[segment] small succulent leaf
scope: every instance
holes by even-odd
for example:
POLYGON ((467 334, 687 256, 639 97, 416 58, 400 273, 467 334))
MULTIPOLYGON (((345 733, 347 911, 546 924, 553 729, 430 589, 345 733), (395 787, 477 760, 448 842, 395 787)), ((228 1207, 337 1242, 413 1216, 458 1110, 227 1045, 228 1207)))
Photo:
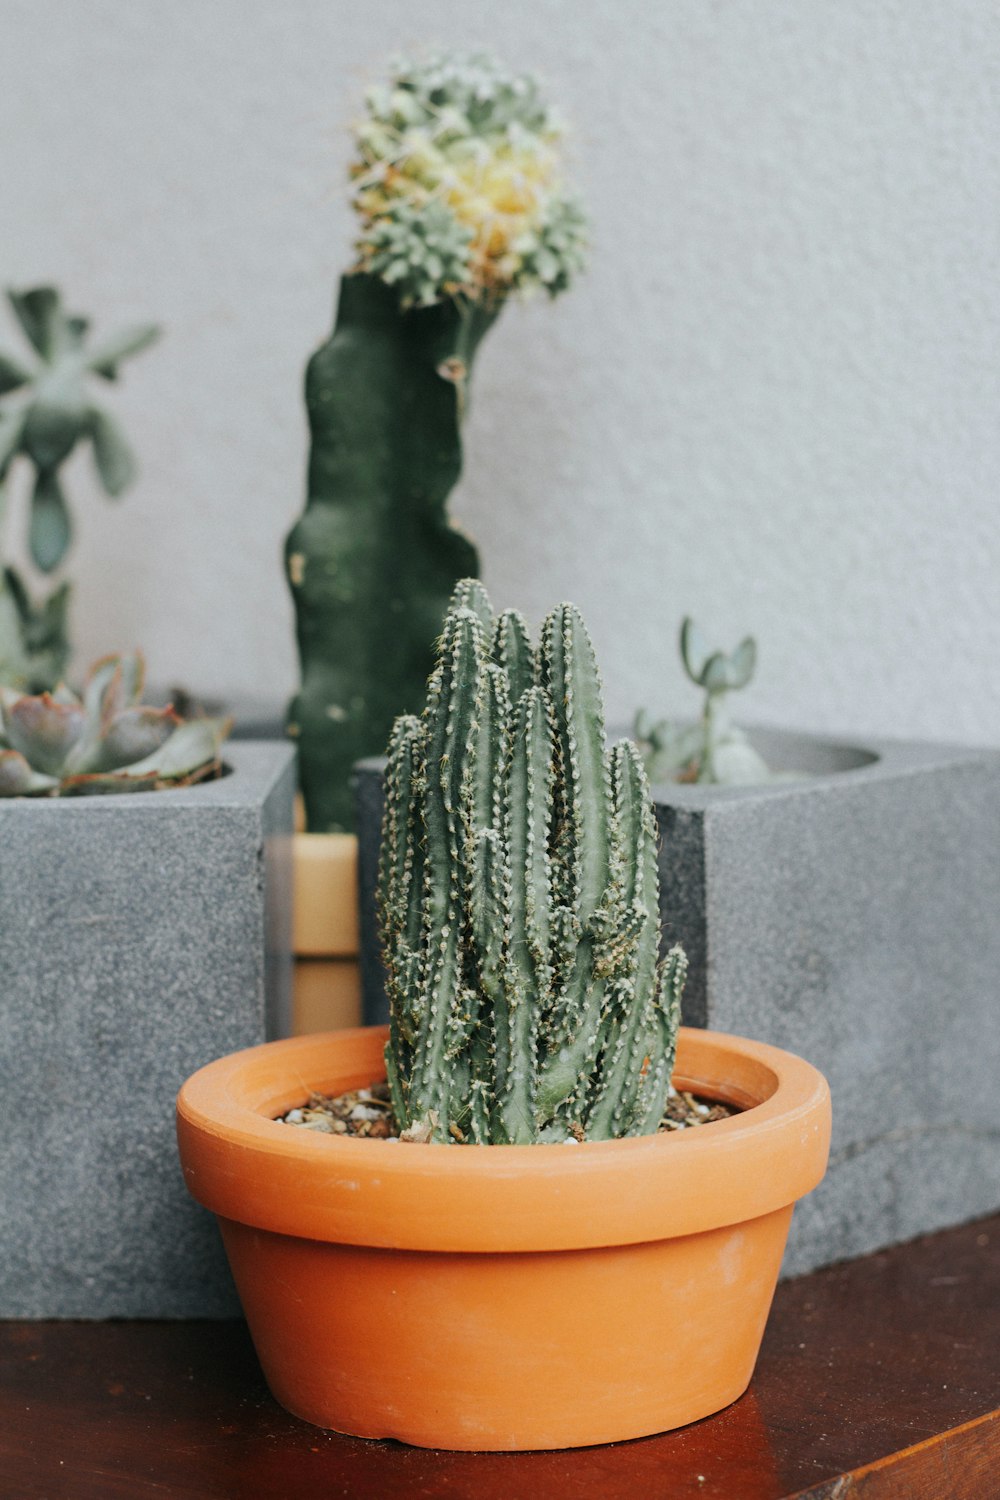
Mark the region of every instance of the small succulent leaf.
POLYGON ((98 659, 90 667, 84 690, 84 701, 88 711, 106 722, 123 709, 139 703, 145 679, 145 659, 140 651, 121 654, 114 653, 98 659))
POLYGON ((21 752, 28 760, 34 770, 49 776, 60 776, 68 755, 83 733, 85 718, 83 706, 57 701, 49 692, 38 696, 22 696, 11 706, 4 705, 4 722, 5 736, 10 747, 21 752))
MULTIPOLYGON (((18 605, 9 588, 0 583, 0 695, 4 690, 4 683, 10 691, 25 691, 29 689, 29 664, 28 653, 24 639, 24 626, 18 605)), ((4 745, 2 718, 0 713, 0 748, 4 745)))
POLYGON ((3 572, 3 585, 9 593, 18 613, 22 625, 26 623, 31 613, 31 604, 27 589, 17 570, 12 567, 4 567, 3 572))
POLYGON ((40 469, 54 469, 68 457, 85 428, 85 409, 79 382, 54 383, 28 407, 23 430, 23 448, 40 469))
POLYGON ((125 706, 122 684, 123 676, 120 656, 113 654, 99 659, 91 665, 84 688, 83 700, 89 720, 102 724, 125 706))
POLYGON ((65 318, 64 323, 65 346, 74 353, 82 349, 90 324, 90 319, 77 315, 70 315, 65 318))
POLYGON ((128 694, 128 687, 134 672, 133 658, 113 654, 100 659, 91 666, 84 691, 84 705, 86 713, 86 724, 84 732, 67 762, 66 774, 86 774, 110 769, 103 764, 102 755, 103 741, 117 715, 132 704, 133 700, 128 694))
POLYGON ((0 481, 5 476, 8 466, 21 447, 25 424, 25 413, 20 410, 0 414, 0 481))
POLYGON ((30 795, 50 790, 58 784, 55 779, 35 772, 23 754, 14 749, 0 749, 0 798, 30 795))
POLYGON ((114 718, 102 736, 96 763, 86 769, 101 772, 118 770, 154 755, 181 726, 181 721, 170 706, 160 709, 144 706, 126 708, 114 718))
POLYGON ((734 691, 744 688, 752 678, 756 664, 757 649, 755 639, 749 635, 738 645, 728 659, 727 686, 734 691))
POLYGON ((729 664, 728 659, 724 653, 720 651, 712 654, 705 665, 701 677, 701 684, 708 694, 726 690, 729 686, 729 664))
POLYGON ((39 604, 33 602, 19 573, 13 567, 6 567, 0 576, 0 596, 7 594, 17 613, 25 651, 34 656, 46 655, 52 658, 53 668, 44 687, 52 687, 61 675, 64 665, 63 659, 68 652, 66 630, 70 585, 64 581, 39 604))
POLYGON ((32 378, 31 372, 16 360, 0 351, 0 396, 28 384, 32 378))
POLYGON ((680 652, 683 664, 688 676, 696 685, 705 686, 703 675, 709 660, 709 647, 702 633, 691 617, 685 617, 682 623, 680 638, 680 652))
POLYGON ((43 286, 21 292, 8 288, 8 300, 25 335, 38 354, 47 361, 51 360, 59 346, 59 337, 62 321, 60 292, 55 287, 43 286))
POLYGON ((142 324, 130 326, 99 342, 87 361, 89 369, 109 380, 116 380, 118 363, 148 347, 160 337, 161 330, 157 325, 142 324))
POLYGON ((117 498, 132 484, 138 471, 137 461, 120 425, 110 414, 92 406, 86 413, 86 426, 92 441, 95 461, 99 476, 106 492, 111 498, 117 498))
POLYGON ((37 475, 31 503, 29 542, 32 559, 42 572, 50 573, 58 566, 65 554, 71 538, 71 523, 64 495, 56 471, 43 469, 37 475))
POLYGON ((762 758, 742 736, 733 736, 715 748, 712 760, 712 780, 718 785, 745 785, 770 781, 770 771, 762 758))
POLYGON ((183 724, 175 730, 156 751, 137 762, 121 768, 122 773, 133 777, 154 774, 159 780, 171 780, 183 778, 218 759, 221 746, 231 730, 232 722, 231 718, 210 718, 206 717, 183 724))
MULTIPOLYGON (((28 629, 28 638, 33 650, 50 652, 55 660, 63 660, 68 654, 67 623, 71 587, 68 581, 64 581, 44 599, 40 605, 32 606, 31 617, 28 629)), ((61 676, 65 666, 64 662, 54 674, 57 679, 61 676)))

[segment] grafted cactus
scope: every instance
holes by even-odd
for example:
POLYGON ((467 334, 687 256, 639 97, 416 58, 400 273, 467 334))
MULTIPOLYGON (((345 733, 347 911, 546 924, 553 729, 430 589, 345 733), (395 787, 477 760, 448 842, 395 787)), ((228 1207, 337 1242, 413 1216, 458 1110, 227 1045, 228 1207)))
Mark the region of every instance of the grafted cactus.
POLYGON ((532 78, 508 74, 486 57, 443 56, 396 64, 387 82, 368 91, 365 116, 355 127, 356 156, 350 171, 359 226, 356 264, 341 282, 335 329, 310 361, 305 385, 311 440, 306 510, 288 537, 285 561, 296 612, 302 683, 289 712, 289 732, 298 740, 300 776, 310 831, 348 830, 354 822, 348 776, 355 759, 382 751, 396 714, 419 711, 447 601, 459 578, 479 572, 475 546, 450 523, 445 506, 462 466, 461 429, 477 347, 511 295, 542 291, 553 297, 568 287, 583 262, 584 226, 581 211, 562 186, 558 126, 532 78))
POLYGON ((53 694, 22 695, 0 686, 0 797, 55 795, 64 796, 138 791, 191 784, 213 773, 218 768, 220 748, 231 726, 231 720, 200 718, 185 722, 169 708, 153 708, 140 703, 145 667, 140 653, 102 658, 92 668, 81 699, 61 685, 53 694))
POLYGON ((380 879, 380 905, 390 1005, 387 1073, 396 1117, 411 1138, 499 1143, 597 1139, 656 1132, 663 1113, 672 1069, 686 959, 676 947, 660 963, 655 819, 641 758, 629 741, 606 746, 598 670, 584 622, 571 604, 549 614, 536 652, 521 616, 510 610, 495 620, 484 589, 468 579, 459 585, 449 610, 422 716, 397 719, 389 749, 380 879))

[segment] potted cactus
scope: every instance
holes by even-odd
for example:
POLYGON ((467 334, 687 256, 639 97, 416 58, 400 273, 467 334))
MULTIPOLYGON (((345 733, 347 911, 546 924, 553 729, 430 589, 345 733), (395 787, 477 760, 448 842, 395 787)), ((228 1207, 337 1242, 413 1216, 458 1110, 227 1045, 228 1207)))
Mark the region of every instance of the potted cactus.
MULTIPOLYGON (((99 480, 108 496, 117 499, 132 482, 138 465, 116 418, 92 398, 88 385, 96 378, 115 382, 122 362, 145 349, 158 337, 159 329, 149 324, 132 326, 87 346, 89 319, 66 312, 58 288, 41 285, 24 291, 7 291, 8 300, 32 352, 30 363, 0 351, 0 517, 6 481, 16 461, 23 458, 34 471, 29 508, 29 550, 33 564, 45 576, 59 569, 72 539, 72 525, 59 471, 81 442, 90 443, 99 480)), ((34 602, 18 572, 8 565, 0 577, 0 683, 31 692, 53 689, 65 673, 70 652, 67 624, 70 585, 65 580, 40 603, 34 602)))
MULTIPOLYGON (((461 428, 478 346, 511 297, 543 291, 553 298, 568 287, 582 264, 584 230, 581 210, 562 184, 559 125, 532 77, 510 74, 486 56, 441 55, 395 65, 387 81, 368 90, 364 117, 356 124, 352 202, 360 220, 354 264, 341 280, 335 329, 309 362, 305 391, 311 436, 306 509, 286 540, 286 569, 296 612, 302 686, 289 711, 289 731, 297 740, 306 825, 314 841, 297 846, 297 951, 315 959, 357 952, 356 856, 350 775, 357 758, 381 752, 398 713, 418 712, 449 596, 459 578, 479 572, 476 548, 448 519, 447 500, 462 468, 461 428)), ((355 966, 339 976, 358 998, 355 966)))
POLYGON ((482 588, 470 579, 455 592, 421 717, 402 715, 393 729, 380 882, 391 1005, 390 1025, 257 1047, 207 1066, 185 1084, 177 1104, 183 1172, 193 1196, 216 1213, 257 1350, 275 1397, 305 1419, 346 1432, 458 1449, 522 1449, 585 1445, 631 1438, 699 1419, 737 1398, 750 1378, 795 1201, 822 1178, 829 1138, 829 1095, 822 1077, 800 1058, 739 1038, 677 1030, 686 960, 676 947, 660 958, 655 820, 641 759, 632 743, 606 744, 596 661, 579 612, 563 605, 547 618, 537 651, 516 612, 495 618, 482 588), (385 1077, 399 1139, 320 1135, 282 1122, 310 1087, 330 1094, 372 1082, 385 1077), (701 1130, 659 1132, 673 1074, 674 1084, 735 1105, 743 1112, 701 1130))
POLYGON ((288 1033, 291 812, 294 756, 287 745, 240 742, 222 749, 229 721, 204 718, 184 722, 170 709, 142 705, 143 661, 136 652, 96 662, 80 697, 64 687, 35 696, 0 687, 0 930, 3 934, 4 982, 0 1004, 0 1071, 5 1081, 0 1163, 0 1317, 211 1316, 232 1312, 234 1298, 224 1263, 177 1178, 169 1115, 179 1082, 205 1054, 288 1033))

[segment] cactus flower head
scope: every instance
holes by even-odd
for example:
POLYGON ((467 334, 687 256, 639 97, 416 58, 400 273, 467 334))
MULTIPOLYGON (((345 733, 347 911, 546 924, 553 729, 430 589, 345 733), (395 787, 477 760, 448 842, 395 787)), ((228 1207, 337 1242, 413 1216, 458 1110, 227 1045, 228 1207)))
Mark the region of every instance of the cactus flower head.
POLYGON ((360 268, 398 286, 405 305, 425 305, 460 295, 488 301, 543 288, 553 296, 567 288, 584 261, 585 221, 581 208, 563 185, 561 171, 561 126, 530 75, 510 75, 488 56, 441 54, 416 62, 397 61, 387 83, 370 88, 366 96, 367 114, 354 128, 358 155, 352 166, 353 203, 363 223, 357 244, 360 268))
POLYGON ((140 653, 101 658, 92 668, 81 698, 61 684, 54 692, 33 696, 0 687, 0 797, 42 795, 75 795, 151 789, 192 784, 217 770, 219 751, 231 725, 229 720, 201 718, 185 722, 170 707, 156 708, 141 704, 144 664, 140 653))

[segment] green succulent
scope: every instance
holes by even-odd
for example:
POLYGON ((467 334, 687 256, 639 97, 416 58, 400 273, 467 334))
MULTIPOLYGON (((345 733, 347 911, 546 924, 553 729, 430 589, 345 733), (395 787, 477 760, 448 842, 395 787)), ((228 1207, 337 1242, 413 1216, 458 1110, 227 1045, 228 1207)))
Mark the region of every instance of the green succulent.
POLYGON ((35 357, 30 365, 0 352, 0 397, 18 394, 0 410, 0 483, 19 453, 31 461, 36 471, 31 503, 29 545, 33 561, 42 572, 52 572, 62 560, 71 539, 71 522, 58 471, 80 441, 90 441, 99 478, 108 496, 118 497, 134 479, 137 467, 134 455, 115 417, 91 400, 87 381, 94 376, 114 382, 121 362, 149 346, 160 333, 154 325, 137 325, 87 347, 88 319, 66 313, 57 288, 45 285, 22 292, 8 290, 7 297, 35 357))
POLYGON ((138 791, 185 785, 204 779, 218 769, 220 748, 231 726, 231 720, 200 718, 185 723, 170 707, 156 708, 141 704, 145 665, 140 653, 105 657, 94 664, 80 698, 61 684, 55 692, 29 696, 0 686, 0 797, 75 795, 138 791))
POLYGON ((642 751, 646 770, 653 784, 674 780, 704 784, 735 785, 759 783, 773 778, 770 769, 731 720, 727 701, 729 693, 743 689, 750 683, 756 666, 757 650, 754 638, 746 636, 731 653, 711 650, 693 620, 686 616, 680 629, 680 654, 687 678, 705 694, 701 718, 695 725, 676 724, 666 719, 654 723, 643 709, 635 717, 633 734, 642 751))

